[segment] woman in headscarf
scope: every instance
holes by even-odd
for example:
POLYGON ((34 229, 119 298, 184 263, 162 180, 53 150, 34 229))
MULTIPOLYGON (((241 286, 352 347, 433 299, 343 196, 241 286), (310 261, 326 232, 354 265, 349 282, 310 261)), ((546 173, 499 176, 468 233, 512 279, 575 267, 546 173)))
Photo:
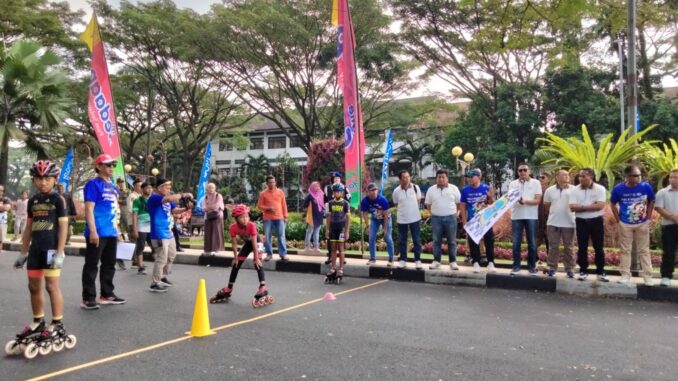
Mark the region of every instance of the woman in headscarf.
POLYGON ((308 253, 311 249, 311 237, 313 237, 313 248, 315 253, 319 255, 319 232, 324 220, 324 193, 321 188, 320 183, 316 181, 317 182, 312 182, 309 188, 309 193, 305 199, 303 204, 306 211, 306 217, 307 227, 305 239, 305 252, 308 253))
POLYGON ((202 206, 205 212, 204 231, 204 254, 209 255, 215 255, 224 249, 224 204, 222 195, 217 192, 215 184, 209 183, 206 187, 206 191, 202 206))

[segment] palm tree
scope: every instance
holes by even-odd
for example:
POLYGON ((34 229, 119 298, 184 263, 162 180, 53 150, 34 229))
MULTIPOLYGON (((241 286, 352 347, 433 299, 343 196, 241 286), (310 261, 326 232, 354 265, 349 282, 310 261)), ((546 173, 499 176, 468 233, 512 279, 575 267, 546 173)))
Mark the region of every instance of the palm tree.
POLYGON ((645 161, 649 168, 650 172, 650 176, 656 179, 659 188, 664 187, 664 181, 671 171, 672 170, 678 168, 678 143, 672 138, 670 138, 670 146, 663 142, 663 147, 653 146, 648 149, 646 153, 645 161))
POLYGON ((245 162, 242 166, 242 175, 247 181, 252 189, 255 201, 258 199, 258 192, 262 189, 260 189, 266 178, 270 173, 271 166, 269 160, 265 155, 262 154, 257 157, 250 155, 246 155, 245 162))
POLYGON ((592 168, 596 174, 596 178, 600 179, 603 174, 607 177, 609 191, 614 187, 616 175, 621 175, 624 165, 633 160, 644 158, 653 142, 641 142, 642 137, 653 129, 655 125, 648 127, 633 135, 629 136, 630 128, 626 130, 621 134, 616 142, 612 142, 613 134, 606 134, 596 146, 590 137, 586 126, 582 124, 582 139, 572 137, 565 139, 551 133, 546 133, 547 137, 537 139, 545 144, 535 156, 541 158, 541 163, 547 169, 555 170, 563 168, 567 169, 572 173, 584 168, 592 168))
POLYGON ((60 62, 59 57, 52 51, 36 43, 22 40, 18 40, 7 50, 0 48, 0 184, 7 183, 9 140, 24 140, 28 148, 38 153, 39 158, 45 156, 45 143, 42 137, 49 132, 53 132, 61 126, 70 104, 65 95, 66 76, 55 68, 60 62))
POLYGON ((406 137, 405 144, 398 149, 396 155, 398 161, 406 160, 412 162, 412 177, 419 176, 422 169, 431 163, 430 157, 435 153, 433 146, 427 142, 415 142, 411 137, 406 137))

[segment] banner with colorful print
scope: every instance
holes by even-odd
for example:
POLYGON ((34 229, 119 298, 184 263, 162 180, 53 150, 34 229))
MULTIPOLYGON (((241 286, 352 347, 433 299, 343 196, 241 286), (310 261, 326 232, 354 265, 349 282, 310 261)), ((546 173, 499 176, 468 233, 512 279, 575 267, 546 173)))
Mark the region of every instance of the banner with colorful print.
POLYGON ((518 189, 514 189, 504 196, 500 198, 490 205, 480 211, 469 221, 464 226, 464 228, 473 241, 478 244, 488 230, 492 228, 495 223, 520 199, 520 192, 518 189))
POLYGON ((204 213, 202 206, 203 201, 205 197, 205 190, 207 183, 209 180, 211 161, 211 142, 208 142, 199 181, 198 188, 196 204, 194 208, 196 212, 200 214, 204 213))
POLYGON ((91 76, 89 87, 88 115, 102 150, 106 154, 117 160, 117 165, 113 174, 114 179, 120 178, 125 179, 124 170, 119 142, 117 122, 115 116, 112 94, 103 41, 102 41, 96 15, 94 13, 85 31, 81 34, 80 39, 87 43, 91 54, 91 76))
POLYGON ((351 207, 357 208, 360 202, 362 182, 362 173, 364 166, 364 151, 365 147, 362 120, 362 114, 359 103, 357 75, 355 63, 354 50, 356 43, 348 4, 348 0, 334 0, 333 4, 332 21, 338 28, 337 69, 337 75, 338 85, 342 91, 343 97, 344 130, 345 134, 345 163, 346 185, 351 195, 350 200, 351 207))
POLYGON ((71 148, 68 152, 63 165, 61 169, 60 175, 57 183, 65 184, 64 185, 65 192, 69 192, 69 188, 72 174, 73 170, 73 149, 71 148))
POLYGON ((383 196, 385 185, 386 187, 388 177, 389 169, 389 162, 392 156, 393 150, 393 145, 392 130, 388 129, 386 132, 384 155, 382 169, 382 174, 380 192, 383 196))

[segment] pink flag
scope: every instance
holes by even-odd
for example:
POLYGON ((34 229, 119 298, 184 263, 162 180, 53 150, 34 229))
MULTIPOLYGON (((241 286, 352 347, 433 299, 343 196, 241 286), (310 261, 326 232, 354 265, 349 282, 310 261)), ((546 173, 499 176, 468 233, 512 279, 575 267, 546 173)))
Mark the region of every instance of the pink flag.
POLYGON ((338 84, 342 91, 343 99, 345 142, 345 163, 346 185, 351 195, 351 206, 357 208, 360 202, 360 198, 362 182, 362 173, 364 165, 364 138, 362 122, 362 114, 359 101, 357 76, 355 63, 354 50, 356 44, 347 0, 338 0, 337 8, 338 33, 337 66, 338 84))

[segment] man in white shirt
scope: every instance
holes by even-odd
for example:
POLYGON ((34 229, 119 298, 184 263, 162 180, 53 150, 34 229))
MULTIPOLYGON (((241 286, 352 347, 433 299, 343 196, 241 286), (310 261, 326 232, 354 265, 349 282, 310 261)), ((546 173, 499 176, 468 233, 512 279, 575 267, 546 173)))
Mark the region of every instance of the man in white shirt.
POLYGON ((574 260, 572 249, 575 231, 575 217, 569 206, 571 195, 573 188, 570 184, 570 176, 567 170, 560 170, 556 172, 556 184, 547 188, 543 198, 545 211, 548 217, 547 222, 547 236, 548 240, 551 244, 548 250, 547 265, 548 263, 548 276, 553 277, 556 275, 560 253, 559 246, 562 239, 564 249, 563 252, 564 255, 563 260, 568 278, 574 278, 574 260))
POLYGON ((457 242, 456 244, 457 222, 457 214, 461 197, 459 189, 454 184, 449 184, 448 171, 441 169, 436 172, 436 186, 429 188, 426 194, 425 203, 426 207, 432 214, 431 220, 433 236, 433 250, 434 260, 429 269, 436 269, 440 267, 442 243, 443 237, 447 239, 449 261, 451 270, 459 270, 456 260, 457 242))
POLYGON ((513 267, 510 275, 516 275, 520 273, 521 265, 521 246, 523 230, 525 230, 528 247, 528 255, 527 260, 529 273, 534 276, 538 275, 536 267, 537 250, 536 243, 536 234, 538 219, 538 207, 542 196, 541 183, 537 180, 530 177, 530 167, 525 163, 518 164, 518 178, 509 184, 509 192, 516 189, 520 192, 520 200, 513 206, 511 218, 512 222, 513 247, 513 267))
POLYGON ((421 215, 419 209, 419 204, 422 197, 419 187, 410 181, 410 174, 406 169, 399 172, 399 186, 395 188, 392 197, 393 201, 397 208, 398 240, 398 246, 400 254, 399 268, 405 268, 407 259, 407 244, 408 230, 411 232, 414 248, 415 265, 417 269, 421 269, 421 263, 420 256, 421 252, 420 231, 420 225, 421 215))
POLYGON ((656 196, 655 209, 662 217, 661 227, 662 231, 662 244, 663 254, 661 268, 661 278, 660 286, 667 287, 671 286, 676 259, 675 255, 678 244, 678 169, 673 169, 670 173, 669 182, 669 186, 660 190, 656 196))
POLYGON ((570 197, 570 208, 575 214, 576 233, 578 244, 578 263, 580 267, 580 274, 578 279, 582 281, 586 280, 588 275, 588 246, 589 238, 592 242, 595 254, 596 273, 598 281, 609 282, 604 270, 605 261, 604 244, 604 230, 603 213, 607 200, 607 192, 605 188, 595 182, 595 171, 590 168, 584 168, 579 171, 579 185, 574 188, 570 197))

